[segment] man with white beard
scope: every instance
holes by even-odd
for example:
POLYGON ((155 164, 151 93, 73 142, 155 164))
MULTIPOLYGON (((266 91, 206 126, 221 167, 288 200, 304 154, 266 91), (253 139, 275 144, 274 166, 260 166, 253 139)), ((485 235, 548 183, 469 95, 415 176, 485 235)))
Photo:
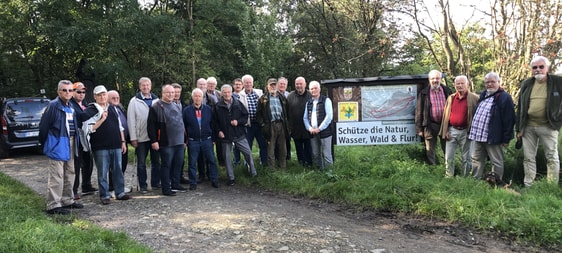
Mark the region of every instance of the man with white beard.
POLYGON ((550 61, 546 58, 542 56, 536 56, 530 63, 533 75, 534 76, 521 83, 516 122, 517 139, 522 141, 524 157, 523 165, 525 174, 524 183, 526 187, 531 186, 536 176, 536 157, 539 140, 542 144, 547 163, 547 180, 557 185, 559 180, 559 174, 560 166, 558 150, 558 140, 559 130, 562 125, 562 112, 561 108, 562 104, 562 77, 548 74, 550 65, 550 61))

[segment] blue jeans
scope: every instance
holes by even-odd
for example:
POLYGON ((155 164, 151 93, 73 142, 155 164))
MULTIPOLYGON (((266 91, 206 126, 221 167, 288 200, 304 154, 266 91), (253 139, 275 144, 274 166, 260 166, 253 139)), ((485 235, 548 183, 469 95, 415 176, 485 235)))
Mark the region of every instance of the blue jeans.
POLYGON ((197 171, 196 166, 198 158, 201 153, 205 160, 210 166, 209 177, 212 182, 218 181, 218 171, 215 157, 214 153, 212 140, 210 138, 205 140, 194 140, 190 139, 188 142, 188 157, 189 167, 188 174, 190 182, 190 185, 197 185, 197 176, 196 178, 197 171))
POLYGON ((180 176, 182 163, 184 159, 184 145, 180 143, 180 145, 160 147, 159 153, 161 157, 161 161, 160 176, 161 181, 162 193, 167 193, 171 192, 171 187, 176 187, 180 186, 180 176))
POLYGON ((254 138, 256 139, 258 144, 259 150, 260 161, 262 165, 266 166, 268 163, 267 145, 266 141, 261 132, 261 127, 256 123, 252 123, 250 127, 246 127, 247 133, 246 131, 246 136, 248 143, 251 149, 253 146, 253 142, 254 138))
POLYGON ((297 139, 293 138, 295 145, 296 155, 297 153, 297 158, 300 164, 304 166, 311 166, 312 164, 312 150, 311 143, 310 139, 297 139))
MULTIPOLYGON (((98 183, 99 191, 99 195, 101 199, 110 199, 111 197, 109 193, 108 178, 109 168, 121 168, 121 163, 122 159, 121 152, 121 148, 117 149, 109 149, 93 151, 92 154, 96 165, 97 171, 98 183)), ((113 185, 117 197, 121 197, 125 194, 124 191, 124 177, 122 171, 119 169, 112 169, 113 185)))
POLYGON ((141 189, 147 190, 147 180, 146 161, 147 155, 150 149, 151 167, 151 186, 156 186, 160 185, 160 167, 159 156, 158 151, 152 150, 151 146, 150 141, 145 142, 138 142, 137 149, 136 147, 135 152, 137 159, 137 172, 140 190, 141 189))

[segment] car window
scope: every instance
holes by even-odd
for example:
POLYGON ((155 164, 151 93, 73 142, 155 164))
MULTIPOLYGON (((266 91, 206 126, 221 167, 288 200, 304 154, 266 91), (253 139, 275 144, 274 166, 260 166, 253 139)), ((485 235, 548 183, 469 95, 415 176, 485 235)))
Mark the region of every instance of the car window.
POLYGON ((39 101, 25 101, 27 102, 8 103, 7 105, 6 112, 8 117, 11 121, 20 120, 40 120, 43 113, 48 103, 39 101))

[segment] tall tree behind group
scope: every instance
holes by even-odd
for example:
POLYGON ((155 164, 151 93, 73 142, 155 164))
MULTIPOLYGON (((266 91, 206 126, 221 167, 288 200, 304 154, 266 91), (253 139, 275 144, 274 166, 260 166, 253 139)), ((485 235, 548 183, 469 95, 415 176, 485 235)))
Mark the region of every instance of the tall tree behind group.
POLYGON ((465 74, 479 83, 473 90, 483 89, 482 77, 486 72, 497 71, 502 78, 502 84, 506 90, 516 98, 520 81, 529 77, 529 62, 535 54, 542 55, 550 59, 554 64, 550 71, 554 71, 560 65, 562 54, 562 4, 557 0, 536 1, 498 0, 492 1, 490 5, 472 6, 472 16, 468 19, 468 23, 454 23, 455 13, 451 13, 450 0, 437 0, 435 6, 426 6, 422 0, 411 0, 409 7, 405 12, 413 18, 416 24, 418 35, 425 39, 428 51, 439 67, 450 76, 465 74), (423 18, 428 16, 432 18, 423 18))

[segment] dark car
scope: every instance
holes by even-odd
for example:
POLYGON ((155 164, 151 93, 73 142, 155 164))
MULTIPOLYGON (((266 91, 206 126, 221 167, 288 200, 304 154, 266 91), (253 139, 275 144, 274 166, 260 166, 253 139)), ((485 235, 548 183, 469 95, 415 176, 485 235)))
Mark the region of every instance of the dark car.
POLYGON ((39 136, 39 124, 43 113, 50 100, 46 98, 28 97, 26 98, 9 98, 3 99, 0 109, 1 114, 0 123, 1 127, 0 142, 0 158, 7 157, 11 150, 23 148, 36 147, 38 151, 41 149, 38 134, 39 136))

